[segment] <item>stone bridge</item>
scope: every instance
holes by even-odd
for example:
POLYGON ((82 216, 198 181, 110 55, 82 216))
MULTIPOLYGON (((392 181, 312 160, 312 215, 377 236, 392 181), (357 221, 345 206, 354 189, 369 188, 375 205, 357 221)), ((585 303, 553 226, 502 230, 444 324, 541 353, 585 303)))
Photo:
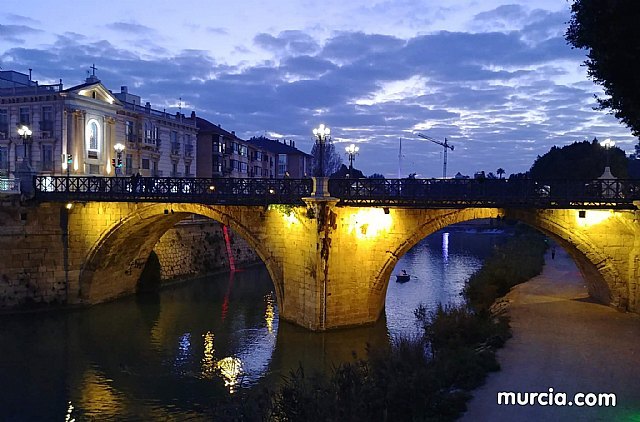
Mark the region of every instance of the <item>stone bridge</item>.
POLYGON ((359 206, 339 206, 333 197, 304 198, 305 205, 208 205, 193 203, 77 202, 70 208, 59 202, 43 202, 38 205, 0 208, 6 224, 0 228, 0 243, 4 256, 0 263, 0 304, 7 305, 12 286, 25 286, 43 301, 72 305, 96 304, 134 293, 138 279, 154 246, 165 232, 179 221, 193 214, 205 216, 229 226, 252 246, 266 265, 274 285, 281 317, 314 331, 370 323, 377 320, 384 308, 387 287, 394 268, 400 257, 429 234, 449 225, 473 219, 503 217, 516 219, 538 229, 554 239, 572 255, 588 283, 590 294, 598 300, 624 310, 640 313, 640 227, 638 210, 486 208, 434 209, 359 206))

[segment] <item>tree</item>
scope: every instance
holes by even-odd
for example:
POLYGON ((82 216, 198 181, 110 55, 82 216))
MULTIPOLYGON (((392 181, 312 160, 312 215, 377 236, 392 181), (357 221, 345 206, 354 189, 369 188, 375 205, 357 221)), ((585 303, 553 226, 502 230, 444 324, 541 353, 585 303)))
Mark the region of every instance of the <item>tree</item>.
POLYGON ((367 177, 370 179, 385 179, 385 176, 379 173, 374 173, 370 175, 367 177))
POLYGON ((550 151, 536 159, 530 170, 531 178, 535 180, 553 179, 574 180, 582 180, 595 179, 602 175, 607 162, 607 154, 609 154, 609 163, 614 176, 620 178, 628 178, 628 164, 624 151, 616 147, 607 150, 599 144, 598 139, 591 141, 573 142, 573 144, 560 148, 553 146, 550 151))
POLYGON ((571 8, 572 16, 564 38, 574 47, 588 50, 586 64, 589 76, 596 83, 602 85, 608 98, 598 98, 599 109, 608 109, 619 119, 630 128, 635 136, 640 136, 640 79, 638 75, 640 64, 640 7, 636 0, 574 0, 571 8))
POLYGON ((499 177, 501 180, 506 172, 503 168, 499 168, 496 171, 496 173, 499 177))
POLYGON ((329 137, 324 144, 324 161, 323 165, 324 169, 323 174, 319 174, 320 170, 320 148, 318 142, 314 143, 311 153, 313 157, 313 165, 312 163, 313 170, 312 174, 315 176, 329 176, 338 171, 342 164, 342 159, 339 153, 336 150, 334 144, 329 137))

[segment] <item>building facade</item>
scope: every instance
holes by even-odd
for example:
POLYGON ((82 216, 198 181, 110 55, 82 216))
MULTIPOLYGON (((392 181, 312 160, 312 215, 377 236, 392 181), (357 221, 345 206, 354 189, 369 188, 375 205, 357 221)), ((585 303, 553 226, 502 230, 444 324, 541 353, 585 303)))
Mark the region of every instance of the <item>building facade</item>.
POLYGON ((197 133, 195 112, 189 118, 179 113, 174 115, 152 109, 149 103, 140 106, 140 97, 129 94, 125 86, 119 94, 112 94, 93 73, 83 84, 64 89, 62 83, 51 85, 40 85, 28 75, 13 71, 0 71, 0 176, 22 178, 28 185, 33 174, 117 176, 139 173, 143 176, 195 176, 196 137, 197 133), (124 148, 117 151, 116 146, 124 148))
POLYGON ((235 132, 229 132, 203 118, 196 118, 198 126, 198 138, 197 177, 231 177, 276 178, 276 156, 271 152, 242 139, 236 136, 235 132))

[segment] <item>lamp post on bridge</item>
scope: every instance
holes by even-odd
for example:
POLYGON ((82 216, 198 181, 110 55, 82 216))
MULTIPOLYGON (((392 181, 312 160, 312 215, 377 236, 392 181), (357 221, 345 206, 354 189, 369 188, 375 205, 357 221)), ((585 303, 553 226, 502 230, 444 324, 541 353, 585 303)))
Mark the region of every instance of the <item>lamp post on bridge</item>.
POLYGON ((348 153, 349 159, 349 176, 351 179, 353 172, 353 161, 355 160, 355 156, 358 154, 359 148, 359 147, 354 144, 351 144, 345 148, 347 155, 348 153))
POLYGON ((600 143, 601 146, 605 148, 606 158, 606 168, 610 168, 610 151, 609 153, 610 148, 614 147, 616 142, 608 138, 606 139, 600 143))
POLYGON ((117 178, 118 175, 118 170, 121 169, 122 165, 122 153, 125 149, 125 146, 121 143, 116 143, 114 146, 114 150, 116 151, 117 163, 116 161, 114 171, 117 178))
POLYGON ((328 137, 330 140, 330 128, 321 123, 318 128, 314 128, 313 133, 320 157, 319 158, 319 165, 314 178, 314 196, 320 196, 325 197, 329 196, 328 187, 328 180, 324 173, 325 145, 328 137))

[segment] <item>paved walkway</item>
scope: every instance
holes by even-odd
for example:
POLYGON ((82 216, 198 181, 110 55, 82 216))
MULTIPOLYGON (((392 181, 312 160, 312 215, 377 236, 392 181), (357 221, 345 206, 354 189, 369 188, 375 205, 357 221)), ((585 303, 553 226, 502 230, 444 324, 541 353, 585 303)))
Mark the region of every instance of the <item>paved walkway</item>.
POLYGON ((565 251, 558 247, 555 258, 547 254, 545 267, 541 275, 513 289, 508 295, 513 336, 497 354, 502 370, 489 375, 486 384, 475 391, 473 399, 468 403, 468 411, 461 420, 472 421, 640 421, 640 316, 618 311, 590 300, 578 269, 565 251), (567 392, 567 402, 572 401, 574 393, 617 393, 617 407, 539 406, 497 406, 497 391, 527 392, 548 392, 550 387, 555 393, 567 392))

